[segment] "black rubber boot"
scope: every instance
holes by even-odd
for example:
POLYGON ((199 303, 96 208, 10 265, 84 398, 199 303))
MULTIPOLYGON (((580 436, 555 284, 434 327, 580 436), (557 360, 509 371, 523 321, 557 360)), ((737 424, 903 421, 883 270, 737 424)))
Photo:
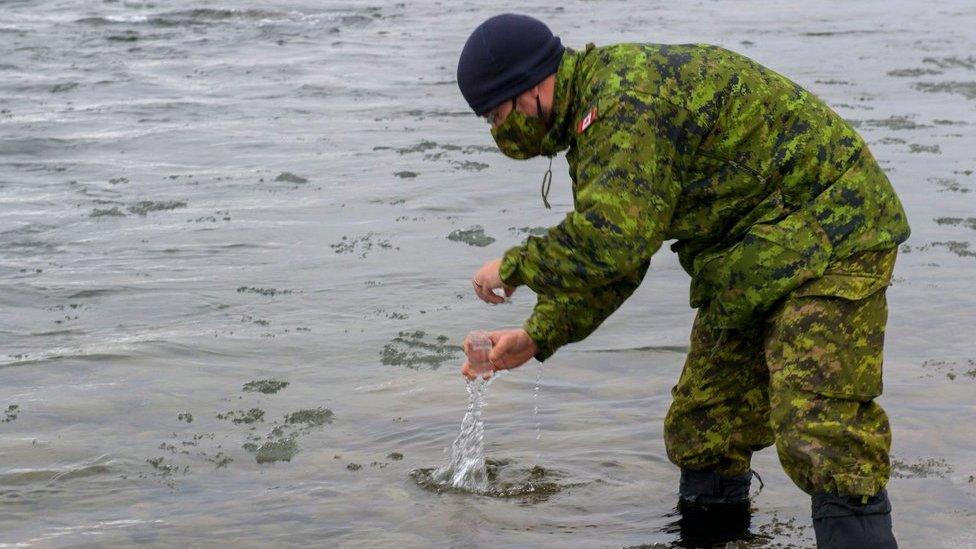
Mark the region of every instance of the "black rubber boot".
POLYGON ((751 474, 733 477, 725 477, 710 471, 692 471, 683 469, 681 473, 678 508, 681 518, 672 527, 671 532, 677 532, 681 535, 677 546, 692 548, 705 547, 709 548, 737 540, 747 540, 752 537, 749 532, 751 519, 749 493, 751 474))
POLYGON ((891 507, 886 490, 883 489, 863 503, 863 497, 849 497, 825 493, 817 493, 812 496, 812 517, 818 549, 897 549, 897 544, 892 532, 891 507))
POLYGON ((748 507, 749 503, 749 495, 752 473, 731 477, 723 476, 711 471, 694 471, 682 469, 679 490, 679 508, 683 507, 696 510, 708 510, 712 508, 723 508, 743 506, 748 507))

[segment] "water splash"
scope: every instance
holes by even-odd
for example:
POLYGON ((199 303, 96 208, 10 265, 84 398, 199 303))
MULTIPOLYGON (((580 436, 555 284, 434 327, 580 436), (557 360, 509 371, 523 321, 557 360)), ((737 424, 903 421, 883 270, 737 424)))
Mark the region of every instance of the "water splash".
POLYGON ((536 461, 541 461, 541 451, 539 443, 541 440, 541 420, 538 415, 539 409, 539 396, 542 377, 542 363, 540 362, 537 366, 536 382, 533 391, 533 417, 535 424, 536 438, 536 461))
POLYGON ((431 476, 435 482, 460 489, 484 493, 488 487, 484 447, 484 422, 482 417, 488 386, 494 378, 486 380, 478 378, 466 382, 466 388, 469 398, 466 412, 462 420, 459 434, 452 444, 450 461, 433 472, 431 476))

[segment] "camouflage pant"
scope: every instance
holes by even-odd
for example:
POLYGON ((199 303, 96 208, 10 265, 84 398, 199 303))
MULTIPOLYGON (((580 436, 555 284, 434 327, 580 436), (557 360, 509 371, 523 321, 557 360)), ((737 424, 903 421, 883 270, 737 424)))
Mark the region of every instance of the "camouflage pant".
POLYGON ((756 323, 745 329, 722 330, 709 325, 701 311, 694 324, 689 353, 678 384, 673 388, 673 402, 665 421, 665 439, 670 460, 680 467, 693 470, 712 469, 724 475, 739 475, 748 472, 752 453, 775 443, 782 466, 794 482, 807 493, 825 491, 848 495, 873 495, 886 484, 889 474, 890 427, 885 412, 873 399, 881 394, 882 351, 887 313, 885 290, 894 262, 895 251, 864 253, 829 270, 823 279, 814 280, 788 295, 756 323))

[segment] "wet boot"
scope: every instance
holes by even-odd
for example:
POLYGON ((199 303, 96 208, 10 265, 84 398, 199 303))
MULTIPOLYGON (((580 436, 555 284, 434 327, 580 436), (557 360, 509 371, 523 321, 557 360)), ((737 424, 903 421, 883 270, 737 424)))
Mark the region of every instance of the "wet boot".
POLYGON ((738 540, 750 539, 749 529, 751 520, 749 492, 752 473, 734 477, 726 477, 710 471, 692 471, 683 469, 681 473, 678 508, 681 517, 677 523, 677 530, 680 534, 679 547, 708 547, 738 540))
POLYGON ((812 517, 818 549, 897 549, 897 544, 892 532, 891 507, 886 490, 882 489, 876 495, 868 498, 866 504, 860 496, 849 497, 826 493, 817 493, 812 496, 812 517))

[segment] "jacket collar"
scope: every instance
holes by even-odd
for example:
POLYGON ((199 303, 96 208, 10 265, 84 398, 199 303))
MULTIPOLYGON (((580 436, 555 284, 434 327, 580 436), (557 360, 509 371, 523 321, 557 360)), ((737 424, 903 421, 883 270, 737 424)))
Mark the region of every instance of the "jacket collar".
POLYGON ((576 94, 576 79, 580 60, 594 48, 593 44, 587 44, 586 49, 580 52, 566 47, 557 70, 554 90, 552 119, 551 126, 542 143, 542 152, 546 155, 552 155, 567 148, 570 144, 572 136, 573 120, 573 105, 576 94))

